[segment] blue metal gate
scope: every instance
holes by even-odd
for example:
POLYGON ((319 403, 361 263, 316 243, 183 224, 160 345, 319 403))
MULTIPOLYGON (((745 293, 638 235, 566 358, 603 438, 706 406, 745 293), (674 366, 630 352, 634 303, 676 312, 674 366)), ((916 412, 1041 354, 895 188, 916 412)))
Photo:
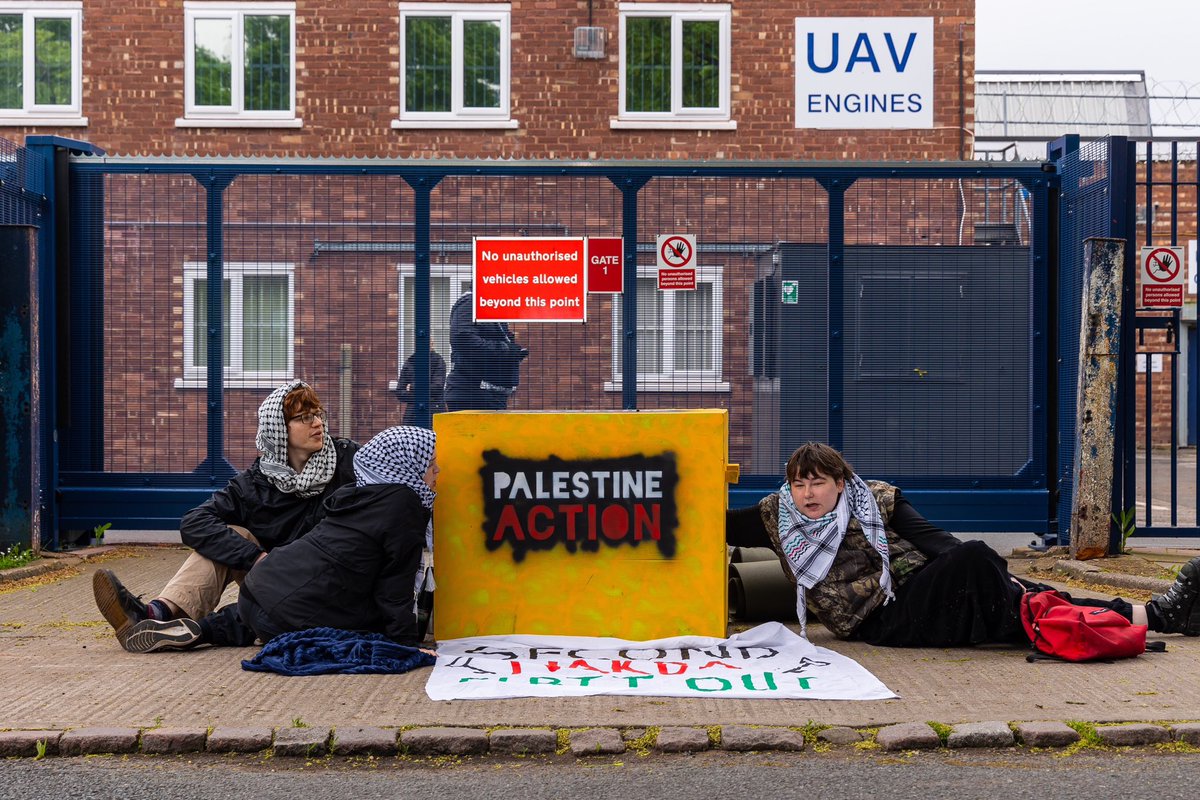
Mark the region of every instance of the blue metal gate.
MULTIPOLYGON (((1042 163, 592 163, 92 158, 70 159, 70 257, 65 354, 51 369, 62 404, 56 411, 54 534, 111 522, 118 528, 166 528, 253 458, 254 409, 269 390, 291 375, 313 382, 330 411, 332 433, 363 439, 401 417, 393 383, 406 355, 444 348, 448 305, 469 285, 472 236, 621 236, 624 241, 623 293, 589 297, 587 324, 513 326, 531 353, 510 408, 591 410, 720 407, 730 409, 730 459, 743 467, 730 503, 746 505, 777 486, 787 454, 806 439, 822 439, 843 449, 861 473, 898 482, 931 518, 955 530, 1049 530, 1054 516, 1048 487, 1055 422, 1050 410, 1054 196, 1059 176, 1042 163), (654 241, 662 233, 694 233, 699 243, 696 291, 671 293, 656 290, 654 241)), ((418 365, 415 403, 429 403, 429 383, 418 365)))

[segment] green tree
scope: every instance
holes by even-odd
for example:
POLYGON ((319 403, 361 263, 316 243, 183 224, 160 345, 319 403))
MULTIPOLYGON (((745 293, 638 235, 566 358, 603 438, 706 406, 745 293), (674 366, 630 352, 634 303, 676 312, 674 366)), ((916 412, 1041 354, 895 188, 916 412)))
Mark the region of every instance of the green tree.
POLYGON ((19 15, 0 15, 0 108, 9 109, 21 109, 23 104, 23 71, 22 62, 23 40, 23 17, 19 15))

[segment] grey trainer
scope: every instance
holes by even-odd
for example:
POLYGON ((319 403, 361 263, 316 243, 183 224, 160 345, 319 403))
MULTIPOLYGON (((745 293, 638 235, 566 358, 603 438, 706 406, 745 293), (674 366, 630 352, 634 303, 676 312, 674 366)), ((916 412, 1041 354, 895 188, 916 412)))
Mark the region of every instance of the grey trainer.
POLYGON ((1179 633, 1189 636, 1200 636, 1200 602, 1196 602, 1200 594, 1200 557, 1196 557, 1184 564, 1175 582, 1164 595, 1154 597, 1148 605, 1153 607, 1162 621, 1164 633, 1179 633))
POLYGON ((199 623, 187 618, 180 618, 166 621, 146 619, 133 626, 120 642, 126 651, 137 653, 147 653, 165 649, 185 649, 197 644, 201 634, 199 623))

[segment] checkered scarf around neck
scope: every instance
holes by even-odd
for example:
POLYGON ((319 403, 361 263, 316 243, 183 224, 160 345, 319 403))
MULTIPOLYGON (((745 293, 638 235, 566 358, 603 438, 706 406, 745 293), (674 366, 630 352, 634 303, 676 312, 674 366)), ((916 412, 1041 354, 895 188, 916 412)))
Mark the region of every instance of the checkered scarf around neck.
POLYGON ((356 452, 354 459, 354 470, 357 486, 380 484, 402 484, 416 492, 425 508, 431 508, 436 494, 424 481, 424 475, 433 459, 436 440, 435 433, 425 428, 410 426, 397 426, 385 430, 375 436, 356 452))
POLYGON ((810 519, 801 513, 792 499, 789 483, 785 482, 779 491, 779 527, 781 548, 797 580, 797 611, 802 636, 806 638, 806 591, 824 579, 831 568, 836 554, 845 536, 851 516, 858 520, 868 541, 880 555, 882 562, 880 586, 885 595, 885 604, 894 598, 887 538, 877 504, 869 488, 861 478, 853 474, 846 482, 835 509, 818 519, 810 519))
POLYGON ((259 424, 256 439, 256 447, 260 452, 259 467, 267 479, 281 492, 307 498, 320 494, 335 474, 337 455, 333 442, 326 429, 321 450, 310 456, 302 471, 298 473, 288 464, 288 433, 283 406, 284 398, 296 388, 307 386, 305 382, 297 380, 274 390, 260 405, 258 413, 259 424))

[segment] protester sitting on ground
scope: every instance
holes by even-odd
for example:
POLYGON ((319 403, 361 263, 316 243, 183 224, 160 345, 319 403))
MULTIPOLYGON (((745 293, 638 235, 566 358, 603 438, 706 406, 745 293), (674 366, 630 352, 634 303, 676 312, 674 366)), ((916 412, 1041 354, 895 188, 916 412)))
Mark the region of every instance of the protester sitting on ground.
POLYGON ((359 445, 350 440, 329 437, 326 426, 326 414, 315 391, 306 382, 294 380, 273 391, 259 407, 256 444, 261 456, 203 504, 183 516, 180 530, 182 542, 195 550, 158 596, 146 604, 129 592, 110 569, 100 569, 92 576, 95 601, 125 650, 140 652, 128 639, 133 628, 148 619, 154 629, 185 634, 188 626, 172 622, 177 619, 196 620, 212 612, 229 582, 240 582, 248 570, 274 548, 292 542, 310 531, 324 515, 323 502, 339 488, 354 481, 352 458, 359 445))
POLYGON ((326 516, 305 536, 273 550, 251 568, 241 585, 238 601, 198 621, 182 620, 183 626, 169 630, 149 619, 133 627, 128 646, 144 653, 169 647, 253 645, 256 637, 264 643, 283 633, 320 627, 380 633, 400 645, 419 645, 413 588, 435 493, 438 473, 433 432, 421 427, 390 427, 374 437, 354 455, 355 484, 343 487, 326 500, 326 516))
MULTIPOLYGON (((1003 558, 981 541, 961 541, 924 519, 894 485, 860 479, 838 451, 824 444, 808 443, 795 450, 786 465, 786 484, 753 507, 727 513, 727 542, 733 546, 774 548, 797 591, 797 611, 803 634, 807 608, 837 637, 886 646, 961 646, 997 642, 1029 642, 1020 619, 1019 602, 1024 591, 1048 588, 1012 577, 1003 558)), ((1200 636, 1200 556, 1185 564, 1170 591, 1141 606, 1120 599, 1098 600, 1066 597, 1075 605, 1110 608, 1132 622, 1156 632, 1200 636)))

